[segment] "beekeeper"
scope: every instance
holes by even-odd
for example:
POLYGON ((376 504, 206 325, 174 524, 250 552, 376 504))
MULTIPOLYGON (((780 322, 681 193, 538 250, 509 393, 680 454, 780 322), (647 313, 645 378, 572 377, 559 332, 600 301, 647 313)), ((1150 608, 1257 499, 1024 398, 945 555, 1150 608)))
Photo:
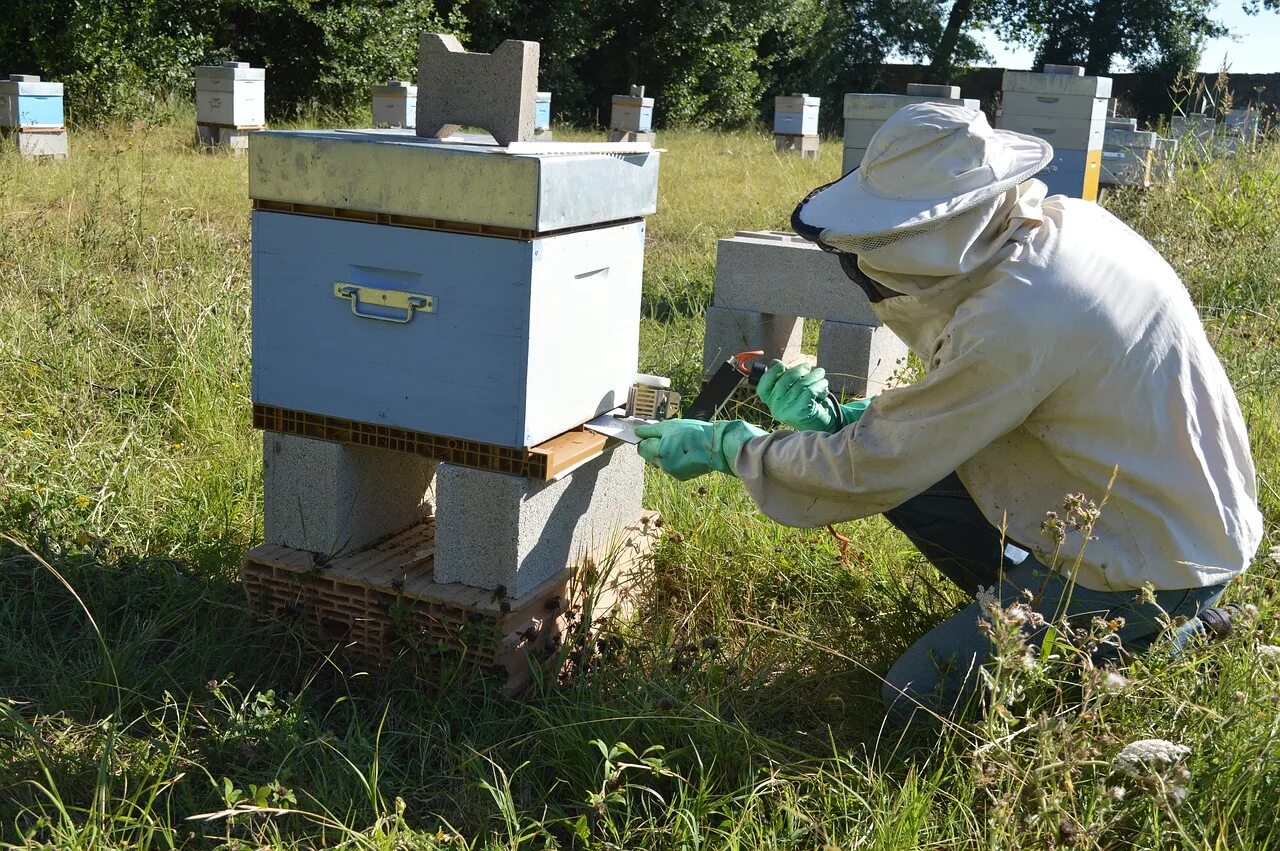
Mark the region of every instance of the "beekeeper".
POLYGON ((879 318, 925 362, 924 379, 839 408, 829 402, 823 369, 773 363, 757 391, 783 429, 769 434, 743 421, 671 420, 642 428, 640 454, 680 480, 715 470, 738 477, 763 512, 782 524, 809 528, 881 513, 976 602, 920 639, 887 673, 883 696, 894 711, 951 711, 976 691, 975 668, 990 657, 977 594, 986 589, 1007 606, 1030 590, 1038 613, 1123 617, 1120 638, 1131 651, 1149 644, 1167 622, 1187 618, 1174 643, 1202 627, 1196 616, 1216 602, 1230 580, 1245 570, 1263 534, 1251 455, 1240 408, 1185 288, 1171 267, 1144 239, 1095 203, 1046 193, 1045 185, 1032 177, 1052 160, 1052 146, 1037 138, 990 128, 982 112, 949 105, 917 104, 895 113, 872 138, 860 168, 804 198, 792 218, 796 231, 837 255, 848 276, 866 291, 879 318))

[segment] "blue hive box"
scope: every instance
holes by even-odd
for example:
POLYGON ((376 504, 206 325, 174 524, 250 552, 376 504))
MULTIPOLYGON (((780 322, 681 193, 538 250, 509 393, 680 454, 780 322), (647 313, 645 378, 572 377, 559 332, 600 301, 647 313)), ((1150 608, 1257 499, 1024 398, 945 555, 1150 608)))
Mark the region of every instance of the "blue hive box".
POLYGON ((524 143, 508 147, 419 138, 410 131, 277 131, 252 134, 250 145, 250 193, 253 198, 253 402, 261 405, 511 448, 533 447, 624 403, 637 369, 644 217, 656 208, 658 153, 643 145, 524 143))
POLYGON ((0 128, 59 129, 64 126, 63 93, 63 83, 42 82, 39 76, 33 75, 14 74, 4 81, 0 81, 0 128))
POLYGON ((534 126, 535 130, 545 130, 550 128, 551 124, 551 92, 537 92, 535 106, 535 115, 534 126))

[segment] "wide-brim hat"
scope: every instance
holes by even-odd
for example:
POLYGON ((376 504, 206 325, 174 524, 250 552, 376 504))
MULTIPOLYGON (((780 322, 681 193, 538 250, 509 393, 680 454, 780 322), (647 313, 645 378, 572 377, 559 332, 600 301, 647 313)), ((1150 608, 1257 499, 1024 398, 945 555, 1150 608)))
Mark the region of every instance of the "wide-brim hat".
POLYGON ((1051 144, 1037 137, 991 128, 983 112, 949 104, 923 103, 906 106, 888 118, 870 141, 860 168, 810 194, 795 211, 794 221, 806 231, 819 234, 821 244, 860 254, 908 232, 922 230, 971 209, 1017 185, 1041 171, 1054 158, 1051 144))

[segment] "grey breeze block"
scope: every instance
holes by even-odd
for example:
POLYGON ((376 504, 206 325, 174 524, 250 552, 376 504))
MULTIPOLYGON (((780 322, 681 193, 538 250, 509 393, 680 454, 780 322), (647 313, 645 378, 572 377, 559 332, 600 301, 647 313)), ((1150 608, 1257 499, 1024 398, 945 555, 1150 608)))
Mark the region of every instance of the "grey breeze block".
POLYGON ((437 583, 461 583, 475 588, 502 589, 511 600, 520 599, 587 556, 602 557, 602 552, 624 528, 641 518, 644 465, 634 446, 623 444, 552 482, 540 482, 516 476, 441 464, 437 473, 435 576, 437 583))
POLYGON ((422 520, 431 512, 436 462, 415 455, 372 447, 342 444, 268 431, 264 432, 264 532, 265 542, 333 557, 355 551, 422 520))
POLYGON ((213 152, 219 150, 227 150, 236 155, 244 155, 248 150, 250 133, 258 131, 224 126, 197 123, 196 128, 197 147, 206 152, 213 152))
POLYGON ((19 154, 25 159, 36 160, 43 160, 47 159, 60 160, 66 159, 68 155, 68 136, 65 130, 53 132, 44 131, 38 132, 23 130, 11 131, 11 137, 15 140, 19 154))
POLYGON ((763 350, 766 361, 778 359, 790 364, 802 359, 803 317, 792 315, 780 315, 712 306, 707 308, 704 344, 704 375, 709 376, 726 358, 743 351, 763 350))
POLYGON ((491 54, 470 53, 465 51, 455 36, 435 33, 422 35, 420 44, 416 133, 420 137, 447 138, 464 125, 484 128, 502 146, 534 139, 534 129, 539 47, 538 42, 506 40, 491 54))
POLYGON ((718 240, 713 304, 720 307, 771 314, 827 319, 872 326, 881 324, 863 291, 845 275, 836 257, 794 233, 771 231, 743 231, 730 238, 718 240))
POLYGON ((836 395, 843 398, 876 395, 884 390, 887 382, 906 365, 908 350, 904 343, 886 326, 877 327, 834 321, 824 321, 820 330, 817 362, 826 371, 829 387, 836 395))

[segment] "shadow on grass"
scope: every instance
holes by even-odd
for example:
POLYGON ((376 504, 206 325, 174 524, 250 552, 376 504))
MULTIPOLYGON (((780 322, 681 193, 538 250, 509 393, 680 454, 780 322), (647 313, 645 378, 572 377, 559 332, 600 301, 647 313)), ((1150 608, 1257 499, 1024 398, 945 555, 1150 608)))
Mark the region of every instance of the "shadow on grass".
MULTIPOLYGON (((445 667, 429 673, 407 657, 376 673, 347 664, 338 653, 311 647, 287 625, 261 622, 247 606, 236 575, 243 545, 232 541, 207 541, 183 561, 60 548, 45 541, 31 554, 11 544, 0 550, 0 691, 13 710, 0 716, 0 752, 0 830, 26 829, 49 803, 29 780, 54 788, 63 805, 86 812, 102 789, 156 789, 155 809, 183 841, 198 844, 205 827, 189 830, 184 818, 224 808, 224 791, 274 784, 296 796, 298 808, 329 812, 362 829, 387 813, 399 796, 419 818, 440 817, 465 834, 490 828, 496 802, 481 783, 494 781, 495 771, 521 774, 515 806, 553 822, 570 820, 591 811, 586 792, 601 784, 601 752, 594 743, 665 747, 667 761, 686 781, 727 799, 752 786, 764 765, 817 760, 851 749, 873 749, 879 733, 879 682, 874 673, 812 649, 785 659, 752 661, 749 671, 729 657, 717 638, 691 638, 661 611, 632 624, 590 671, 566 683, 543 678, 517 701, 501 697, 496 683, 463 684, 467 672, 445 667)), ((901 625, 882 635, 868 611, 865 646, 887 648, 863 660, 874 671, 888 658, 901 625)))

